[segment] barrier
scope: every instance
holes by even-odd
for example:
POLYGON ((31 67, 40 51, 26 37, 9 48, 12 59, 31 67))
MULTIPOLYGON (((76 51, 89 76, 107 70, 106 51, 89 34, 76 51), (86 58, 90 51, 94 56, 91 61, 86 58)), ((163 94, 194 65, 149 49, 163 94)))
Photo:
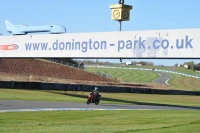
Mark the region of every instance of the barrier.
MULTIPOLYGON (((28 89, 49 90, 68 91, 85 91, 89 92, 93 91, 93 90, 95 86, 93 85, 72 84, 68 84, 50 83, 32 82, 24 82, 6 81, 0 81, 0 88, 20 89, 28 89)), ((181 95, 196 95, 200 96, 200 91, 192 91, 174 90, 168 90, 158 89, 148 88, 142 87, 144 88, 133 87, 135 88, 127 87, 109 86, 98 86, 100 92, 104 92, 123 93, 133 93, 152 94, 162 94, 181 95)))

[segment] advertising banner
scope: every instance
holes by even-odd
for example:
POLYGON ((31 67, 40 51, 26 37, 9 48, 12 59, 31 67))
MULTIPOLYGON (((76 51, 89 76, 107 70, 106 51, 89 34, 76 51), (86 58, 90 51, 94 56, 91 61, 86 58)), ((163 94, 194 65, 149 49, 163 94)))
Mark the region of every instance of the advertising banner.
POLYGON ((160 30, 138 31, 112 32, 86 33, 47 34, 33 35, 4 36, 0 36, 0 57, 51 57, 74 58, 190 58, 194 59, 196 58, 200 58, 200 29, 175 29, 173 30, 160 30))

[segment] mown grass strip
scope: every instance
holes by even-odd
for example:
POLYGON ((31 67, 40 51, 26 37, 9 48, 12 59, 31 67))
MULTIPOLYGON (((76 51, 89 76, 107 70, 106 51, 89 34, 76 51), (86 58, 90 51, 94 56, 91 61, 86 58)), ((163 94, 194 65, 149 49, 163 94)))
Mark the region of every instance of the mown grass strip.
POLYGON ((160 76, 154 72, 147 71, 135 70, 124 69, 116 68, 102 68, 94 67, 90 67, 86 69, 88 70, 86 71, 92 71, 96 73, 96 72, 101 71, 102 73, 110 75, 116 78, 122 79, 123 81, 128 82, 145 83, 150 83, 154 80, 160 76))
POLYGON ((151 69, 155 69, 157 68, 159 70, 166 70, 178 72, 191 75, 196 76, 200 76, 200 72, 191 70, 192 69, 187 69, 183 67, 168 66, 137 66, 133 65, 125 66, 115 65, 111 65, 109 66, 114 67, 129 68, 140 68, 151 69))
POLYGON ((171 68, 172 67, 164 66, 142 66, 130 65, 126 66, 116 65, 108 65, 111 67, 115 67, 128 68, 143 68, 152 69, 156 69, 156 68, 160 70, 170 70, 171 68))
MULTIPOLYGON (((152 83, 152 81, 160 77, 158 75, 155 71, 134 70, 125 69, 115 68, 91 68, 93 67, 87 69, 91 69, 94 71, 102 70, 103 73, 109 72, 113 73, 113 76, 118 78, 122 78, 122 80, 126 82, 139 83, 152 83), (109 71, 104 71, 107 69, 109 71)), ((170 73, 167 73, 173 76, 172 77, 168 82, 171 86, 172 89, 181 90, 199 91, 200 91, 200 79, 193 78, 184 76, 182 75, 170 73)), ((192 71, 190 70, 184 70, 187 71, 192 71)))
POLYGON ((167 133, 171 132, 176 133, 196 133, 200 131, 200 111, 55 111, 51 112, 34 112, 12 113, 0 113, 0 133, 9 133, 13 132, 24 133, 53 133, 57 132, 84 133, 92 132, 101 133, 130 133, 134 132, 139 133, 167 133))
POLYGON ((183 67, 175 67, 175 71, 182 73, 196 76, 196 75, 200 76, 200 73, 197 72, 189 69, 187 69, 183 67))
POLYGON ((200 79, 197 79, 189 77, 182 76, 180 75, 172 74, 171 73, 172 77, 169 81, 168 83, 174 87, 175 89, 184 90, 199 91, 200 91, 200 79))
MULTIPOLYGON (((120 104, 151 105, 174 106, 189 106, 200 107, 200 97, 198 96, 175 95, 162 95, 144 94, 124 93, 105 93, 99 92, 102 96, 101 102, 99 103, 106 104, 120 104)), ((56 91, 28 90, 8 89, 0 89, 0 100, 20 100, 41 101, 48 101, 69 102, 77 102, 86 103, 88 92, 76 91, 56 91)))

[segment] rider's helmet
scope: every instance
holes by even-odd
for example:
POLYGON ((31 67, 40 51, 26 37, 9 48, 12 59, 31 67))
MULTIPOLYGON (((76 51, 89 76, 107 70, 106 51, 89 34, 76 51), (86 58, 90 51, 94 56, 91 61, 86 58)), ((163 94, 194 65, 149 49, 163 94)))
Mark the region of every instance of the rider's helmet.
POLYGON ((95 87, 95 91, 98 91, 98 87, 95 87))

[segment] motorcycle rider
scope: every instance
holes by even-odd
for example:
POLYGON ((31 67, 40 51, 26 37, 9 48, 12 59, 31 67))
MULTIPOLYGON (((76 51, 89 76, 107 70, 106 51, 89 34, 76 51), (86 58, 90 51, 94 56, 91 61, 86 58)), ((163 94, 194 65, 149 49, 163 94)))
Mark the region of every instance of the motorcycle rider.
POLYGON ((94 91, 93 89, 93 93, 98 94, 96 93, 100 93, 98 91, 98 87, 95 87, 94 91))
POLYGON ((93 91, 88 95, 87 104, 89 105, 91 103, 96 103, 94 104, 98 105, 100 101, 101 95, 99 94, 98 87, 95 87, 93 91))
POLYGON ((96 88, 92 91, 94 98, 97 98, 95 97, 99 95, 98 87, 94 87, 96 88))

